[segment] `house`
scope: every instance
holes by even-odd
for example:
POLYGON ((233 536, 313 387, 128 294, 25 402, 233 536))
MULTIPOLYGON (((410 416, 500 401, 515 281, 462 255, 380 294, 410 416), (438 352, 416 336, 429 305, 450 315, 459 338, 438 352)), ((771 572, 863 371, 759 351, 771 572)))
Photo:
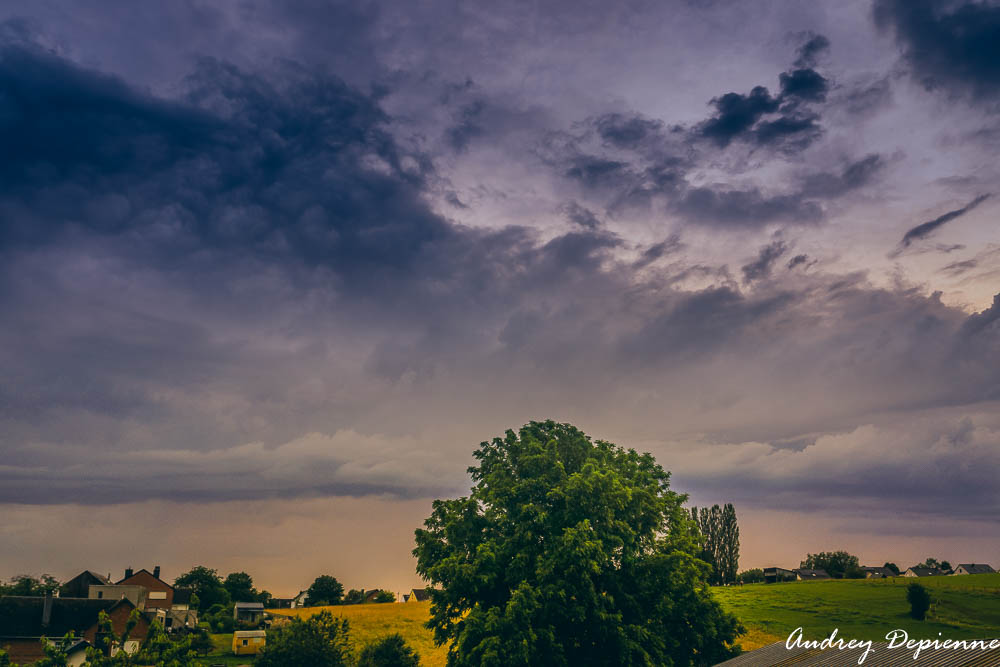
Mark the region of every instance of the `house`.
POLYGON ((124 578, 115 585, 135 585, 144 587, 148 590, 145 607, 147 609, 170 609, 173 603, 174 587, 160 579, 160 566, 155 566, 152 573, 143 568, 136 572, 131 568, 126 568, 124 578))
POLYGON ((906 577, 917 577, 938 576, 942 576, 943 572, 939 568, 934 568, 915 566, 907 569, 901 576, 906 577))
POLYGON ((108 584, 106 585, 90 585, 87 595, 83 596, 92 599, 103 599, 116 600, 124 598, 128 599, 136 607, 141 610, 145 610, 146 598, 148 591, 145 587, 136 585, 122 585, 108 584))
POLYGON ((233 617, 237 623, 245 623, 255 625, 259 623, 263 618, 265 612, 263 603, 257 602, 237 602, 234 604, 233 617))
MULTIPOLYGON (((118 600, 81 598, 0 596, 0 646, 7 650, 12 661, 21 664, 30 663, 45 657, 40 641, 43 636, 57 641, 71 632, 78 638, 96 646, 99 615, 102 611, 108 614, 114 634, 119 635, 123 632, 135 606, 126 597, 118 600)), ((145 615, 140 613, 139 621, 130 634, 129 640, 123 648, 130 653, 137 651, 141 642, 147 635, 151 620, 145 615)), ((73 650, 79 653, 78 646, 72 645, 73 650)))
POLYGON ((255 655, 266 645, 266 632, 263 630, 238 630, 233 633, 232 651, 235 655, 255 655))
POLYGON ((987 564, 960 564, 953 570, 952 575, 983 574, 995 573, 993 568, 987 564))
POLYGON ((308 591, 300 591, 297 595, 292 598, 290 604, 289 608, 298 608, 307 606, 308 598, 308 591))
POLYGON ((268 607, 275 609, 286 609, 291 608, 292 602, 294 598, 270 598, 268 602, 268 607))
POLYGON ((865 574, 865 578, 871 579, 888 578, 898 576, 895 571, 887 567, 881 567, 863 566, 860 568, 865 574))
POLYGON ((111 581, 107 578, 90 570, 85 570, 60 586, 59 591, 59 596, 65 598, 87 598, 90 585, 110 585, 111 581))
POLYGON ((416 588, 411 590, 409 594, 404 595, 404 602, 421 602, 430 600, 430 595, 429 590, 425 588, 417 589, 416 588))
POLYGON ((796 575, 795 571, 777 567, 771 567, 763 569, 765 583, 773 583, 785 581, 792 581, 796 580, 796 575))
POLYGON ((797 580, 801 581, 812 580, 824 580, 831 579, 830 575, 823 569, 796 569, 794 570, 797 580))

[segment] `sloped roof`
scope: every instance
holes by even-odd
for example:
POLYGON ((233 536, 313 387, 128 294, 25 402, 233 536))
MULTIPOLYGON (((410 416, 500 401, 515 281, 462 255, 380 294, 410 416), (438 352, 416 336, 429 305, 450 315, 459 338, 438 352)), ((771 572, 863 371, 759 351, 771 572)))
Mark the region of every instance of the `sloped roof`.
POLYGON ((48 626, 42 626, 42 620, 45 598, 39 597, 2 596, 0 600, 0 637, 61 637, 71 630, 79 635, 97 622, 100 611, 109 611, 122 601, 113 599, 51 598, 52 608, 48 626))
POLYGON ((956 567, 961 567, 971 574, 984 574, 993 573, 994 569, 987 564, 960 564, 956 567))
POLYGON ((803 578, 820 579, 829 579, 830 575, 823 569, 795 569, 794 572, 803 578))
POLYGON ((192 589, 184 588, 174 588, 173 604, 189 604, 191 597, 194 592, 192 589))
POLYGON ((412 589, 411 594, 418 601, 423 601, 430 600, 430 592, 426 589, 412 589))
POLYGON ((916 566, 908 569, 907 571, 912 571, 915 575, 919 577, 928 576, 937 576, 942 574, 942 571, 937 568, 921 567, 916 566))
POLYGON ((257 609, 264 610, 264 605, 260 602, 234 602, 234 607, 238 609, 257 609))

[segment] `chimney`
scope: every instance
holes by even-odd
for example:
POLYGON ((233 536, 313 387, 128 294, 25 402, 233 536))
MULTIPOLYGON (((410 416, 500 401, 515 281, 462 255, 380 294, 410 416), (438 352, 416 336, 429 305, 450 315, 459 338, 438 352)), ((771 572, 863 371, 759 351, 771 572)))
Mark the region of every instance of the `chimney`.
POLYGON ((132 568, 130 567, 125 569, 125 577, 123 578, 127 579, 133 576, 134 572, 132 568))
POLYGON ((53 602, 52 592, 47 592, 44 599, 42 617, 42 627, 47 628, 50 622, 53 602))
POLYGON ((153 575, 156 579, 160 577, 160 567, 161 566, 158 565, 154 566, 153 575))

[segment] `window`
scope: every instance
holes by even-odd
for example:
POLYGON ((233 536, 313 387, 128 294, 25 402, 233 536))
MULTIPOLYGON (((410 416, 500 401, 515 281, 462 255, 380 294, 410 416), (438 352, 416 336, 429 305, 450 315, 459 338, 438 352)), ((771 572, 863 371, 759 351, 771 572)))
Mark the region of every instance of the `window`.
POLYGON ((248 646, 248 641, 247 639, 243 639, 242 641, 242 645, 244 646, 248 646))
POLYGON ((102 599, 103 597, 103 591, 98 591, 97 593, 97 597, 98 599, 102 599))
POLYGON ((154 600, 165 600, 167 596, 166 591, 150 591, 148 597, 149 599, 154 600))

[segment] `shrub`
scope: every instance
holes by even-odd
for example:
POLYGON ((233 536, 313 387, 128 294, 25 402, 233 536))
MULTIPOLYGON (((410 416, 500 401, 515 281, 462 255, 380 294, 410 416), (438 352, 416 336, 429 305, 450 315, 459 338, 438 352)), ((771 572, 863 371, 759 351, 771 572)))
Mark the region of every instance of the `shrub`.
POLYGON ((919 583, 913 582, 907 588, 907 599, 911 608, 910 613, 911 617, 917 620, 924 620, 930 607, 931 597, 927 589, 919 583))
POLYGON ((420 663, 419 656, 405 641, 401 635, 393 634, 381 638, 365 646, 359 657, 357 667, 417 667, 420 663))

